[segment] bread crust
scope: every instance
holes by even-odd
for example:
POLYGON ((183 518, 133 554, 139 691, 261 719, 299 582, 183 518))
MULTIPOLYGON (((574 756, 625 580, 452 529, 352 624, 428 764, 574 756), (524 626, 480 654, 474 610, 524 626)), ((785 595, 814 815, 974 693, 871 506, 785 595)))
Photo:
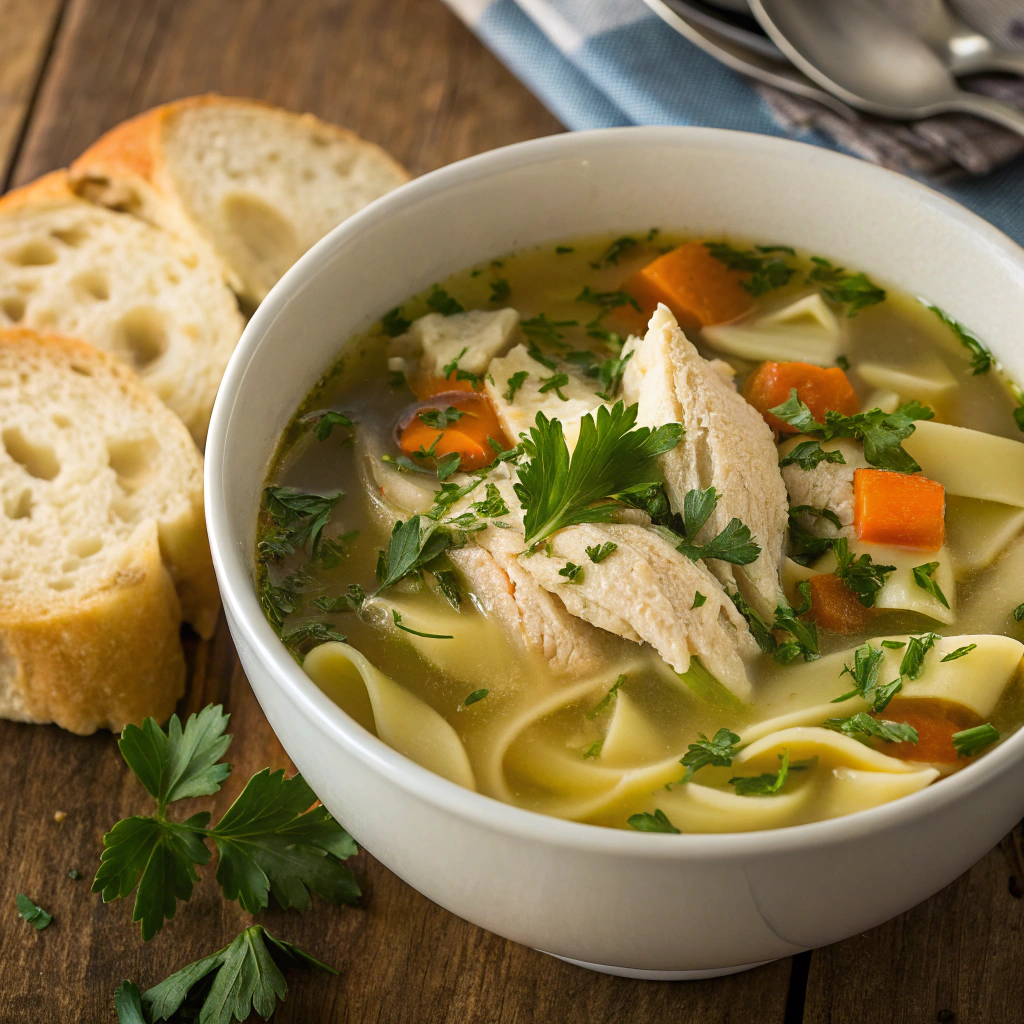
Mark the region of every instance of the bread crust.
POLYGON ((0 197, 0 214, 12 214, 24 208, 53 201, 60 201, 78 198, 70 187, 67 169, 60 169, 47 174, 5 194, 0 197))
POLYGON ((171 577, 161 558, 155 523, 149 522, 139 529, 148 536, 133 537, 133 559, 117 571, 106 588, 73 606, 55 607, 48 613, 21 614, 7 607, 0 618, 0 716, 26 722, 53 723, 74 733, 88 735, 103 727, 118 732, 129 722, 139 723, 148 715, 162 722, 173 712, 176 702, 184 694, 185 665, 179 632, 181 609, 171 577))

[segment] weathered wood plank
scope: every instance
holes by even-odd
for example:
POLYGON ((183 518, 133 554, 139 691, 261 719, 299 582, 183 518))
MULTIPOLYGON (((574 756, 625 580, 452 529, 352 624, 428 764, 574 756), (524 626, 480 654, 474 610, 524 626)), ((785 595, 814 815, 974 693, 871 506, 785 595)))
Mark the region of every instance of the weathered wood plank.
POLYGON ((29 110, 64 0, 0 0, 0 182, 5 181, 26 121, 29 110))
POLYGON ((804 1024, 936 1024, 984 1024, 1024 1020, 1024 904, 1024 860, 1020 825, 999 846, 962 877, 928 901, 896 919, 866 933, 816 952, 812 958, 805 1001, 804 1024))

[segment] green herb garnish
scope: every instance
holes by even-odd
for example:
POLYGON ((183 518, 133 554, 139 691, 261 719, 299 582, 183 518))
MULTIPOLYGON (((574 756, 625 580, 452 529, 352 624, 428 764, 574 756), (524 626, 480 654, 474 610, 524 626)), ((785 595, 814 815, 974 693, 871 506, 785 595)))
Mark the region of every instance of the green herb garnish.
POLYGON ((466 414, 455 407, 450 406, 444 409, 424 409, 418 413, 418 417, 426 426, 440 430, 444 430, 449 425, 461 419, 466 414))
POLYGON ((749 564, 757 559, 761 550, 759 545, 753 540, 749 529, 737 518, 733 518, 719 534, 704 544, 699 545, 694 542, 697 534, 712 514, 720 497, 713 486, 703 490, 695 489, 689 491, 684 497, 682 519, 685 537, 676 549, 694 561, 702 559, 717 559, 739 565, 749 564))
POLYGON ((754 298, 787 284, 797 271, 786 262, 784 256, 794 252, 789 247, 777 246, 759 246, 752 250, 739 250, 726 243, 704 242, 712 257, 725 264, 728 269, 751 274, 750 280, 740 283, 754 298))
POLYGON ((498 278, 490 282, 491 294, 489 300, 490 303, 499 304, 506 302, 510 295, 510 284, 506 278, 498 278))
POLYGON ((627 824, 634 829, 645 832, 680 834, 680 830, 672 824, 662 810, 656 809, 654 813, 643 812, 632 815, 627 819, 627 824))
POLYGON ((520 322, 520 326, 526 337, 532 341, 549 344, 559 348, 567 348, 563 340, 564 336, 560 328, 578 326, 578 321, 572 320, 551 321, 546 314, 542 314, 520 322))
POLYGON ((864 273, 850 274, 842 267, 836 267, 829 260, 819 257, 810 257, 815 266, 808 275, 807 281, 821 284, 823 294, 834 302, 848 306, 847 316, 852 317, 867 307, 884 301, 886 297, 885 290, 875 285, 864 273))
POLYGON ((777 794, 786 783, 789 771, 789 757, 788 750, 784 749, 782 753, 778 755, 780 762, 780 768, 776 774, 767 773, 756 776, 738 776, 729 779, 729 784, 735 787, 737 796, 767 796, 777 794))
POLYGON ((427 306, 433 311, 445 316, 449 316, 465 312, 465 307, 444 289, 438 286, 434 286, 433 290, 426 300, 427 306))
POLYGON ((912 575, 917 586, 923 589, 948 609, 950 608, 948 601, 937 583, 932 576, 940 564, 937 560, 912 568, 912 575))
POLYGON ((706 766, 729 767, 737 753, 742 738, 727 728, 723 727, 718 730, 712 739, 708 739, 702 732, 698 734, 698 740, 688 745, 687 753, 681 758, 680 762, 687 770, 681 782, 687 782, 697 771, 706 766))
POLYGON ((264 487, 264 507, 276 526, 275 542, 296 550, 303 548, 309 542, 311 557, 315 559, 319 553, 323 531, 335 506, 343 495, 341 491, 326 495, 304 492, 294 488, 278 486, 264 487))
POLYGON ((328 439, 336 426, 349 428, 353 426, 353 421, 345 414, 333 410, 329 410, 317 416, 315 427, 317 439, 322 442, 328 439))
POLYGON ((600 292, 595 292, 587 284, 574 301, 595 304, 605 310, 613 309, 625 305, 631 305, 637 312, 641 312, 641 308, 637 300, 623 290, 600 292))
POLYGON ((892 721, 875 719, 864 711, 847 718, 831 718, 823 723, 825 727, 863 741, 875 738, 888 742, 908 742, 916 744, 918 740, 918 731, 907 723, 897 723, 892 721))
POLYGON ((703 606, 708 598, 703 594, 701 592, 697 591, 694 596, 692 605, 690 610, 694 610, 703 606))
POLYGON ((592 269, 598 269, 608 265, 617 265, 620 257, 634 248, 637 244, 636 240, 629 236, 623 236, 614 240, 597 260, 589 262, 592 269))
POLYGON ((953 333, 961 344, 971 355, 971 364, 973 375, 978 375, 986 373, 991 369, 993 362, 992 354, 984 344, 963 325, 937 306, 923 299, 918 300, 936 315, 953 333))
POLYGON ((365 599, 365 594, 362 587, 358 584, 348 584, 347 593, 333 597, 320 596, 314 599, 312 603, 320 610, 327 613, 334 613, 353 612, 357 611, 365 599))
POLYGON ((509 403, 513 402, 516 392, 522 388, 529 375, 528 371, 517 371, 507 379, 508 388, 504 396, 509 403))
POLYGON ((454 639, 454 636, 450 635, 431 634, 417 630, 403 624, 402 620, 402 616, 396 609, 392 609, 393 621, 397 628, 406 632, 420 637, 432 639, 454 639))
POLYGON ((958 648, 941 659, 941 663, 951 662, 967 655, 977 648, 977 644, 974 643, 958 648))
POLYGON ((313 622, 299 626, 282 635, 281 639, 285 646, 295 653, 308 644, 319 644, 327 642, 345 642, 347 637, 339 633, 330 622, 313 622))
POLYGON ((570 561, 563 568, 558 571, 559 575, 566 578, 566 583, 578 584, 582 584, 584 580, 584 572, 583 567, 570 561))
POLYGON ((563 372, 554 374, 551 377, 541 378, 542 382, 538 392, 542 394, 554 391, 558 398, 563 401, 568 401, 568 397, 560 390, 569 384, 570 380, 567 374, 563 372))
POLYGON ((836 538, 831 545, 837 561, 835 573, 850 590, 856 594, 861 604, 866 607, 873 607, 878 593, 883 587, 888 576, 895 571, 896 566, 874 563, 870 554, 864 553, 855 557, 849 550, 847 538, 836 538))
POLYGON ((417 514, 405 522, 399 521, 395 523, 387 549, 379 552, 376 575, 379 586, 375 594, 379 593, 418 571, 426 564, 445 551, 451 545, 451 534, 434 524, 426 528, 421 527, 421 517, 417 514))
POLYGON ((808 440, 799 443, 786 455, 779 462, 780 469, 790 465, 795 465, 806 471, 814 470, 821 462, 839 464, 845 464, 845 459, 840 450, 829 451, 822 449, 820 441, 808 440))
POLYGON ((952 737, 953 745, 958 757, 971 757, 1000 739, 1000 735, 997 729, 989 722, 972 728, 954 733, 952 737))
POLYGON ((588 718, 595 718, 606 710, 617 695, 618 690, 626 682, 627 676, 624 674, 620 674, 612 686, 597 705, 586 713, 588 718))
POLYGON ((396 307, 385 313, 380 322, 382 331, 390 337, 396 337, 405 333, 411 325, 411 321, 403 317, 401 307, 396 307))
POLYGON ((489 693, 489 689, 484 688, 473 691, 465 699, 462 705, 467 707, 487 697, 489 693))
POLYGON ((604 740, 602 739, 594 742, 587 746, 582 752, 583 759, 595 758, 599 757, 602 749, 604 740))
POLYGON ((599 545, 587 546, 585 550, 588 556, 593 563, 597 564, 601 562, 617 549, 617 544, 609 541, 599 545))
POLYGON ((22 893, 17 893, 16 898, 16 903, 18 910, 18 916, 30 924, 38 931, 45 929, 52 922, 52 916, 45 910, 22 893))

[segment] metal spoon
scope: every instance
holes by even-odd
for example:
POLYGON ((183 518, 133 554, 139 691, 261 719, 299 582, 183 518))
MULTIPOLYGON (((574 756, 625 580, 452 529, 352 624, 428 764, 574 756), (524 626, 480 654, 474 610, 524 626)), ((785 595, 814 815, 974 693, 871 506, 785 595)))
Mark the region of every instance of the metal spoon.
POLYGON ((762 26, 791 61, 811 79, 853 107, 889 118, 915 120, 950 110, 976 114, 1024 135, 1024 113, 989 97, 960 90, 949 70, 924 40, 907 31, 897 20, 860 0, 749 0, 751 9, 762 26))
POLYGON ((849 109, 827 92, 814 84, 803 74, 787 65, 782 65, 704 27, 696 25, 660 0, 645 0, 648 6, 668 24, 690 42, 734 71, 788 92, 815 100, 847 119, 851 116, 849 109))
POLYGON ((1012 53, 1002 49, 986 36, 976 31, 953 12, 944 0, 915 0, 913 7, 913 22, 907 25, 925 40, 938 55, 953 74, 961 75, 987 71, 1000 71, 1024 75, 1024 53, 1012 53))

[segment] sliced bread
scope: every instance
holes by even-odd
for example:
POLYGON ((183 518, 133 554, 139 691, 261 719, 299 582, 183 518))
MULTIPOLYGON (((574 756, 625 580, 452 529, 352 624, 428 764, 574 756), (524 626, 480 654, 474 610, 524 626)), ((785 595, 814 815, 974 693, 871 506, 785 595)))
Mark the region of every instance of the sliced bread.
POLYGON ((190 250, 186 243, 137 218, 84 201, 69 189, 65 172, 55 172, 0 199, 0 326, 23 326, 80 338, 124 360, 136 370, 145 384, 183 420, 199 445, 203 444, 220 378, 245 325, 234 297, 223 281, 219 265, 205 249, 190 250))
POLYGON ((298 115, 254 101, 210 95, 179 100, 151 110, 110 130, 72 164, 72 184, 83 196, 114 209, 130 212, 181 236, 194 248, 204 244, 220 260, 226 280, 247 305, 256 305, 297 258, 341 221, 408 179, 408 173, 380 148, 308 114, 298 115))
POLYGON ((81 735, 103 727, 117 730, 148 715, 166 719, 184 688, 184 663, 178 632, 183 615, 204 637, 213 634, 219 603, 203 518, 203 459, 183 424, 123 364, 81 342, 20 328, 0 330, 0 627, 0 715, 25 722, 53 722, 81 735))

